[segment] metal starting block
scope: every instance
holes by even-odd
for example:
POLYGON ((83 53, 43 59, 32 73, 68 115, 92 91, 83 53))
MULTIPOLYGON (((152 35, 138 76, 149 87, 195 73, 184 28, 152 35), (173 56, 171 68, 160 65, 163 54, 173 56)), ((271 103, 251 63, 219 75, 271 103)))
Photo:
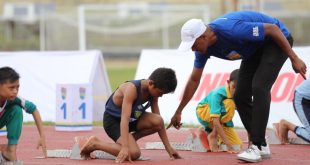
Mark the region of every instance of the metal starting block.
POLYGON ((19 161, 7 161, 3 162, 0 162, 0 165, 23 165, 23 162, 19 161))
MULTIPOLYGON (((177 150, 181 150, 188 151, 192 150, 191 146, 192 148, 191 144, 187 143, 177 142, 172 142, 170 143, 173 148, 177 150)), ((145 149, 165 149, 165 148, 162 142, 147 142, 145 145, 145 149)))
MULTIPOLYGON (((80 150, 79 145, 78 143, 75 143, 72 148, 72 150, 59 149, 57 150, 47 150, 47 157, 50 158, 68 158, 77 160, 81 160, 83 159, 80 154, 80 150)), ((115 160, 115 156, 112 155, 103 151, 98 150, 91 152, 92 157, 96 159, 102 159, 115 160)), ((140 157, 138 160, 150 160, 150 158, 141 156, 140 157)), ((2 165, 1 163, 0 165, 2 165)))
MULTIPOLYGON (((227 145, 223 144, 222 144, 220 145, 219 146, 219 150, 222 151, 228 151, 227 145)), ((233 150, 236 151, 241 151, 241 149, 242 149, 240 145, 232 145, 233 150)))
MULTIPOLYGON (((202 152, 206 152, 208 151, 202 144, 200 140, 201 139, 195 138, 194 139, 192 135, 191 135, 186 139, 186 142, 172 142, 170 143, 173 148, 177 150, 185 151, 202 152)), ((145 149, 165 149, 165 148, 162 142, 149 142, 145 143, 145 149)))
MULTIPOLYGON (((202 136, 195 136, 195 138, 192 134, 187 137, 185 142, 172 142, 170 143, 173 148, 177 150, 185 151, 200 152, 207 152, 211 150, 205 145, 207 144, 202 144, 203 142, 205 143, 209 143, 205 141, 207 140, 207 138, 202 136)), ((165 149, 165 148, 162 142, 149 142, 145 143, 145 149, 165 149)), ((222 151, 228 151, 227 147, 225 144, 221 144, 220 146, 219 144, 219 150, 222 151)), ((240 145, 234 145, 232 146, 235 151, 241 151, 241 149, 242 149, 240 145)))
POLYGON ((68 150, 59 149, 55 150, 47 150, 47 157, 50 158, 69 158, 71 154, 71 150, 68 150))

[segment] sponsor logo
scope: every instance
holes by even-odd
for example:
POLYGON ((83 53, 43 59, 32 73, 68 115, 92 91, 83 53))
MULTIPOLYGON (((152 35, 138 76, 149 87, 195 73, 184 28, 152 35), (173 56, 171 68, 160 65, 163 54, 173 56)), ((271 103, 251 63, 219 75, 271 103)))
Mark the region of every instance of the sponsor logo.
MULTIPOLYGON (((271 90, 271 101, 274 103, 286 102, 290 102, 293 100, 295 89, 303 80, 302 76, 299 75, 292 72, 282 72, 284 73, 280 73, 271 90)), ((209 92, 215 88, 220 86, 224 86, 229 78, 229 73, 216 73, 214 74, 209 73, 202 75, 200 85, 191 100, 192 101, 199 101, 205 97, 209 92)), ((180 98, 181 101, 182 96, 182 94, 180 98)))
POLYGON ((67 89, 65 87, 61 87, 61 97, 64 101, 66 99, 67 89))
POLYGON ((85 99, 86 95, 86 88, 82 87, 79 88, 79 93, 80 99, 83 99, 81 100, 85 99))
POLYGON ((139 118, 141 116, 142 112, 140 111, 135 111, 134 114, 135 118, 139 118))
POLYGON ((253 36, 258 37, 259 35, 259 30, 258 26, 254 26, 256 27, 253 27, 253 36))

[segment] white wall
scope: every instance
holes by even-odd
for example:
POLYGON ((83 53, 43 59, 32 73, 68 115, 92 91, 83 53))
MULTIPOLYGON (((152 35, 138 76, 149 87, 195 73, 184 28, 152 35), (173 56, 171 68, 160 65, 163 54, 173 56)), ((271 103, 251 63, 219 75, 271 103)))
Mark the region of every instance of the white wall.
MULTIPOLYGON (((111 93, 111 90, 103 59, 100 51, 91 50, 93 51, 60 51, 38 52, 0 52, 0 67, 9 66, 15 69, 20 75, 20 87, 19 96, 31 101, 36 104, 44 121, 55 121, 56 113, 55 114, 56 106, 56 84, 78 84, 89 83, 93 85, 94 93, 95 94, 94 98, 101 98, 101 100, 95 99, 94 104, 94 120, 98 115, 101 120, 104 109, 104 105, 106 100, 111 93)), ((32 115, 24 115, 24 121, 33 121, 32 115)))

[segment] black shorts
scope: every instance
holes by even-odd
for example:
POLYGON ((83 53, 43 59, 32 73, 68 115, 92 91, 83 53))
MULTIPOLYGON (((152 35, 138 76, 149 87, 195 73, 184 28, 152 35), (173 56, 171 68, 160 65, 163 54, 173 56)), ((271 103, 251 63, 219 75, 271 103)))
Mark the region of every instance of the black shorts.
MULTIPOLYGON (((105 112, 104 114, 103 121, 103 126, 108 136, 116 142, 119 139, 120 135, 120 125, 121 119, 113 116, 105 112)), ((129 123, 129 132, 133 132, 137 131, 137 124, 138 120, 134 121, 129 123)))

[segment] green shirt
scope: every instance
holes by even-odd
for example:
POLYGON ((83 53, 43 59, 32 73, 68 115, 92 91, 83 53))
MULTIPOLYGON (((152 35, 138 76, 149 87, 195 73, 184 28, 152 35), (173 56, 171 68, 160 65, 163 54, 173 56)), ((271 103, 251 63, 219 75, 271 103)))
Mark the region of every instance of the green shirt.
POLYGON ((36 105, 29 101, 19 97, 17 97, 13 100, 7 100, 2 108, 0 108, 0 117, 1 117, 3 113, 4 115, 5 110, 10 108, 12 106, 17 105, 19 106, 27 112, 27 113, 32 114, 36 109, 36 105))
POLYGON ((235 108, 234 102, 232 100, 232 94, 230 93, 228 85, 224 86, 222 86, 214 89, 204 98, 199 102, 196 111, 198 117, 204 121, 208 123, 212 121, 212 118, 216 117, 220 118, 221 122, 223 120, 225 125, 229 127, 233 127, 233 124, 232 119, 234 115, 234 110, 232 111, 228 111, 227 108, 230 107, 235 108), (231 100, 232 101, 225 102, 223 101, 227 99, 231 100))

